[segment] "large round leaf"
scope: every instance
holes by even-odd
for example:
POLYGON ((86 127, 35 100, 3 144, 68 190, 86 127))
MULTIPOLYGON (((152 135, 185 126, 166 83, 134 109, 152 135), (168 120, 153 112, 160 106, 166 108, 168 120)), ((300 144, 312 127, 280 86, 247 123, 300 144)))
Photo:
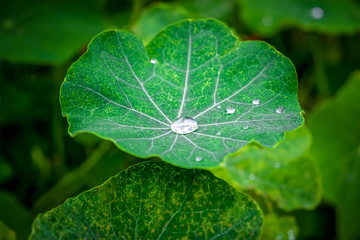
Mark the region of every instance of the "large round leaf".
POLYGON ((80 132, 92 132, 106 139, 112 140, 118 147, 140 157, 159 156, 164 160, 183 167, 217 167, 225 155, 235 151, 252 140, 256 140, 265 146, 271 147, 284 138, 284 132, 299 127, 303 122, 297 97, 297 80, 295 70, 290 60, 282 55, 267 43, 254 41, 240 42, 224 24, 216 20, 206 19, 204 20, 186 20, 170 26, 156 36, 145 49, 141 41, 132 34, 124 31, 107 31, 93 38, 88 50, 70 69, 62 86, 60 99, 64 116, 67 116, 70 124, 69 133, 74 134, 80 132))
POLYGON ((148 162, 139 164, 120 173, 101 186, 93 189, 67 201, 62 205, 44 214, 40 214, 34 221, 33 229, 30 239, 258 239, 261 231, 262 221, 262 213, 254 201, 246 195, 238 192, 221 180, 217 179, 209 172, 202 170, 192 170, 180 169, 164 162, 148 162))

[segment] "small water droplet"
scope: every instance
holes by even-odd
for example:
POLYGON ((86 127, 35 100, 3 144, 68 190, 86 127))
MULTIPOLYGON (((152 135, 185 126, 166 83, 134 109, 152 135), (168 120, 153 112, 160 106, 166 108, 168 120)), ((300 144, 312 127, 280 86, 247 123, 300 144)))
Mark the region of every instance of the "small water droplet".
POLYGON ((285 112, 285 108, 283 106, 279 106, 276 110, 276 113, 280 114, 285 112))
POLYGON ((221 105, 218 105, 217 108, 220 109, 221 107, 221 105))
POLYGON ((250 180, 255 180, 256 176, 254 174, 250 174, 249 177, 250 180))
POLYGON ((355 177, 354 178, 354 174, 350 173, 348 173, 347 175, 346 173, 345 180, 345 181, 349 183, 353 182, 355 177))
POLYGON ((311 14, 314 19, 322 19, 324 16, 324 10, 322 8, 318 7, 315 7, 311 9, 311 14))
POLYGON ((295 240, 295 235, 293 230, 290 230, 286 233, 288 233, 288 240, 295 240))
POLYGON ((171 130, 176 133, 181 134, 187 134, 192 132, 198 129, 198 125, 196 121, 194 119, 186 117, 183 117, 179 118, 174 122, 171 125, 171 130))
POLYGON ((195 159, 196 161, 200 161, 204 158, 200 157, 196 157, 195 159))
POLYGON ((247 126, 244 126, 243 129, 246 130, 250 127, 247 126))
POLYGON ((260 101, 260 100, 256 98, 257 99, 253 99, 252 104, 255 105, 259 105, 260 101))
POLYGON ((231 107, 228 107, 226 108, 227 114, 231 114, 235 113, 235 108, 231 107))
POLYGON ((267 15, 263 17, 262 22, 265 27, 269 27, 272 26, 273 22, 273 18, 270 16, 267 15))
POLYGON ((275 168, 280 168, 281 167, 281 163, 279 162, 275 162, 274 165, 275 168))
POLYGON ((152 59, 151 58, 150 63, 155 64, 157 63, 157 60, 156 59, 152 59))
POLYGON ((216 135, 219 136, 221 135, 221 132, 217 132, 216 135))

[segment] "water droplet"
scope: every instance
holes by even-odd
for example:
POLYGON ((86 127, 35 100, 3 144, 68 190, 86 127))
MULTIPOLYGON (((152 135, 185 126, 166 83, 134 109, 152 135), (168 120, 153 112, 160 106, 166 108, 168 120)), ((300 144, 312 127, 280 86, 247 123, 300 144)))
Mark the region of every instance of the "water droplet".
POLYGON ((220 109, 221 107, 221 105, 218 105, 217 108, 220 109))
POLYGON ((260 102, 259 99, 255 98, 257 99, 253 99, 252 104, 255 105, 259 105, 260 102))
POLYGON ((318 7, 315 7, 311 9, 311 14, 314 19, 322 19, 324 16, 324 10, 322 8, 318 7))
POLYGON ((279 106, 276 110, 276 113, 280 114, 285 112, 285 108, 283 106, 279 106))
POLYGON ((235 108, 231 107, 228 107, 226 108, 227 114, 233 114, 235 112, 235 108))
POLYGON ((295 240, 295 235, 293 230, 290 230, 286 233, 288 233, 288 240, 295 240))
POLYGON ((244 126, 243 129, 246 130, 250 127, 247 126, 244 126))
POLYGON ((281 163, 279 162, 275 162, 274 165, 275 168, 280 168, 281 167, 281 163))
POLYGON ((250 174, 249 177, 250 180, 255 180, 256 176, 254 174, 250 174))
POLYGON ((282 236, 281 235, 277 235, 276 238, 276 240, 282 240, 282 236))
POLYGON ((216 135, 219 136, 221 135, 221 132, 217 132, 216 135))
POLYGON ((192 132, 198 129, 198 125, 196 121, 194 119, 186 117, 183 117, 179 118, 174 122, 171 125, 171 130, 176 133, 181 134, 187 134, 192 132))
POLYGON ((155 64, 157 63, 157 60, 156 59, 152 59, 151 58, 150 63, 155 64))
POLYGON ((204 158, 200 157, 196 157, 195 159, 196 161, 200 161, 204 158))
POLYGON ((269 27, 272 26, 273 22, 273 18, 270 16, 267 15, 263 17, 262 22, 265 27, 269 27))
POLYGON ((346 173, 345 180, 346 182, 350 183, 354 181, 354 174, 350 173, 348 173, 347 175, 346 173))

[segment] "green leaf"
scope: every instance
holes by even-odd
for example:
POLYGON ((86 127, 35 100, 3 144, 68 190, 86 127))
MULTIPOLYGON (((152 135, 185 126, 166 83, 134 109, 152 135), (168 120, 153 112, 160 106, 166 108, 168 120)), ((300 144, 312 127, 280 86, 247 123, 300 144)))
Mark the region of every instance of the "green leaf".
POLYGON ((340 5, 338 0, 327 0, 325 1, 311 0, 237 0, 241 5, 241 15, 249 27, 254 31, 262 35, 269 36, 276 34, 278 31, 289 28, 298 27, 307 31, 314 31, 329 34, 352 34, 360 31, 360 10, 359 5, 350 0, 342 0, 340 5))
POLYGON ((99 187, 83 193, 76 197, 68 199, 64 204, 44 214, 39 214, 34 222, 33 229, 30 239, 84 239, 206 239, 258 239, 261 231, 262 219, 262 213, 254 201, 246 195, 238 192, 221 180, 214 177, 211 173, 201 170, 191 170, 181 169, 162 162, 146 162, 131 167, 112 178, 99 187))
POLYGON ((323 194, 325 199, 335 204, 337 211, 337 217, 339 221, 339 233, 342 239, 356 239, 360 238, 360 230, 358 227, 360 224, 360 210, 358 206, 360 181, 360 110, 359 106, 360 98, 360 71, 356 71, 349 79, 347 83, 338 93, 334 99, 323 104, 313 112, 309 119, 309 127, 313 135, 313 146, 311 150, 319 166, 322 177, 323 194))
POLYGON ((224 21, 228 21, 232 14, 234 9, 236 9, 235 2, 232 0, 200 0, 196 1, 190 0, 178 0, 177 2, 190 11, 194 13, 200 14, 201 16, 206 17, 215 18, 224 21))
POLYGON ((143 12, 141 16, 137 22, 133 27, 133 31, 142 39, 145 44, 149 43, 154 37, 157 33, 168 25, 177 21, 192 17, 192 14, 180 5, 167 3, 157 3, 148 8, 143 12))
POLYGON ((212 170, 215 175, 227 181, 236 187, 242 189, 252 189, 264 197, 268 197, 276 202, 280 208, 288 211, 303 208, 313 208, 320 200, 320 180, 309 153, 309 149, 311 142, 310 135, 306 128, 302 127, 296 130, 286 133, 286 139, 275 148, 271 150, 264 149, 254 144, 247 145, 235 153, 227 156, 221 166, 212 170))
POLYGON ((298 229, 295 218, 291 216, 279 216, 273 213, 270 214, 266 215, 265 215, 263 232, 261 240, 295 240, 297 235, 298 235, 298 229))
POLYGON ((103 30, 105 26, 99 6, 98 1, 92 0, 79 0, 75 1, 65 0, 48 1, 42 0, 29 1, 23 0, 15 0, 13 1, 2 1, 0 9, 0 59, 3 59, 14 62, 22 62, 46 64, 57 64, 62 63, 70 59, 77 52, 96 34, 103 30))
POLYGON ((0 154, 0 184, 4 183, 5 182, 13 177, 13 170, 10 164, 8 164, 8 162, 4 160, 2 156, 0 154))
POLYGON ((15 235, 14 231, 9 228, 0 220, 0 239, 3 240, 16 240, 16 235, 15 235))
POLYGON ((271 147, 284 138, 284 131, 299 127, 303 122, 297 97, 297 81, 294 67, 290 61, 266 43, 253 41, 240 42, 224 24, 216 20, 207 19, 203 20, 186 20, 170 26, 156 36, 145 49, 139 39, 125 31, 106 31, 93 39, 87 51, 69 70, 61 89, 60 99, 63 115, 68 117, 70 135, 82 132, 91 132, 105 139, 111 140, 120 148, 140 157, 159 156, 165 161, 184 167, 214 167, 219 165, 224 156, 246 145, 249 141, 256 140, 265 146, 271 147), (190 128, 182 127, 188 131, 198 129, 187 134, 177 134, 179 128, 174 126, 183 118, 190 118, 190 128))

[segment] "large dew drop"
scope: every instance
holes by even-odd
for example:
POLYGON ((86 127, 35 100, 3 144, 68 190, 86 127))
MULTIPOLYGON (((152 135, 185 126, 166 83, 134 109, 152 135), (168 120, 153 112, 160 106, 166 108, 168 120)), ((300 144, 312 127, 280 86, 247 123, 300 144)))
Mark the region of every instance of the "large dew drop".
POLYGON ((171 125, 171 130, 176 133, 179 134, 187 134, 192 132, 198 129, 198 125, 196 121, 194 119, 186 117, 183 117, 179 118, 174 122, 171 125))

